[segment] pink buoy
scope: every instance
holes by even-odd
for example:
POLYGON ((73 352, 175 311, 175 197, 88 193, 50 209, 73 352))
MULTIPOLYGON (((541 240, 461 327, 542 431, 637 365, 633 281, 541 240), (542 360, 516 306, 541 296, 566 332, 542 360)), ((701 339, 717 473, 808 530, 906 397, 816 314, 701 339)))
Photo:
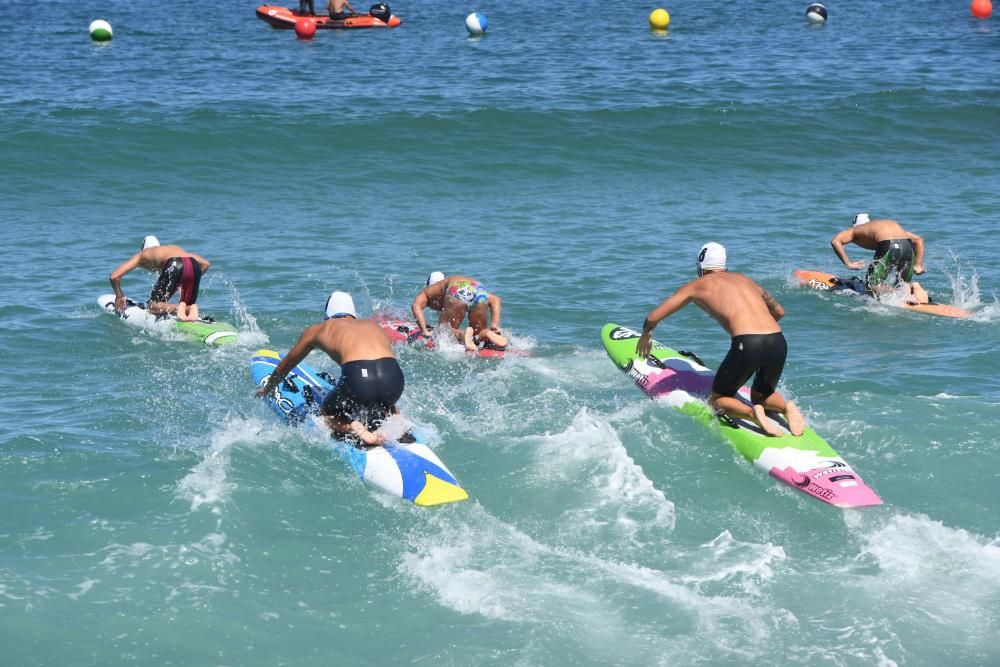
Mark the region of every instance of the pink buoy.
POLYGON ((307 18, 300 18, 296 20, 294 29, 297 36, 300 39, 308 40, 313 38, 316 32, 316 24, 314 20, 307 18))

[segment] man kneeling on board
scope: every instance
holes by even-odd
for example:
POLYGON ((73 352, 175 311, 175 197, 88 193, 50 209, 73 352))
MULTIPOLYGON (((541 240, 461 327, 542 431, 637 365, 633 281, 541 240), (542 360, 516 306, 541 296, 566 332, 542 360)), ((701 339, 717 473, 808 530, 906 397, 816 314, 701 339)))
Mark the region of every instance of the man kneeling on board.
POLYGON ((326 302, 324 321, 308 327, 255 395, 260 398, 274 389, 282 379, 314 349, 322 350, 341 366, 341 377, 320 408, 320 413, 336 435, 348 440, 358 440, 367 445, 382 445, 385 440, 384 435, 374 432, 390 414, 398 413, 396 403, 403 393, 405 382, 403 373, 394 355, 389 337, 376 323, 368 320, 359 320, 351 296, 344 292, 333 292, 326 302))
POLYGON ((718 412, 755 421, 768 435, 779 436, 784 434, 775 422, 766 415, 766 410, 784 413, 792 435, 801 436, 805 428, 803 417, 793 402, 787 401, 775 390, 784 367, 787 349, 785 338, 777 322, 784 314, 783 309, 771 295, 747 276, 726 271, 726 249, 718 243, 707 243, 701 249, 697 259, 698 278, 684 285, 647 315, 637 346, 637 353, 645 357, 652 349, 651 333, 659 322, 693 301, 728 331, 732 339, 730 350, 715 375, 708 403, 718 412), (751 405, 747 405, 735 395, 752 374, 754 378, 751 390, 751 405))
POLYGON ((441 271, 435 271, 430 274, 426 282, 426 287, 419 292, 410 307, 417 323, 424 335, 430 337, 433 333, 426 323, 424 309, 429 308, 440 312, 438 327, 447 326, 460 344, 464 344, 467 350, 474 351, 481 345, 500 350, 506 349, 507 339, 501 333, 500 324, 502 301, 497 295, 491 293, 477 280, 463 276, 445 276, 441 271), (470 327, 460 328, 467 315, 470 327))
POLYGON ((908 290, 907 302, 914 304, 925 304, 930 302, 927 292, 913 279, 913 275, 926 273, 923 265, 924 243, 922 237, 903 229, 897 221, 886 219, 872 220, 867 213, 859 213, 854 218, 852 227, 838 233, 831 241, 832 248, 844 265, 852 269, 860 269, 865 267, 864 261, 850 261, 843 245, 853 243, 876 253, 868 267, 864 281, 868 293, 876 297, 887 292, 889 287, 895 287, 902 283, 906 285, 908 290), (890 276, 894 280, 889 284, 890 276))
POLYGON ((145 236, 140 251, 118 267, 109 277, 116 297, 116 312, 121 313, 126 305, 126 298, 121 287, 121 279, 128 273, 137 268, 161 272, 152 290, 147 307, 152 314, 159 315, 175 312, 180 321, 195 321, 199 319, 198 307, 196 303, 202 274, 209 269, 210 264, 207 260, 176 245, 161 245, 155 236, 145 236), (166 302, 180 289, 180 302, 176 305, 166 302))

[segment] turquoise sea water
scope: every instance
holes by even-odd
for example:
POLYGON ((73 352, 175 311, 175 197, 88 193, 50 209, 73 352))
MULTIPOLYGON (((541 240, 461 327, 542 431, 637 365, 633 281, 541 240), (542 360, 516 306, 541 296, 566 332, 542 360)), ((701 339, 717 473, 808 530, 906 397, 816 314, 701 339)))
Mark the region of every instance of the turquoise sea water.
MULTIPOLYGON (((650 33, 645 19, 654 5, 392 2, 404 25, 392 31, 321 33, 310 44, 255 20, 252 4, 82 2, 0 6, 11 32, 0 46, 0 199, 7 254, 0 267, 0 326, 5 353, 0 430, 0 665, 870 665, 1000 664, 1000 378, 1000 239, 1000 30, 996 21, 973 21, 964 2, 830 3, 827 26, 808 28, 803 3, 672 3, 669 34, 650 33), (283 426, 253 395, 247 361, 260 345, 286 351, 335 288, 351 291, 362 312, 407 305, 431 270, 476 275, 505 299, 504 323, 533 356, 493 362, 446 352, 399 350, 407 381, 403 409, 430 432, 433 447, 473 495, 470 501, 429 511, 392 501, 362 486, 321 440, 283 426), (695 253, 709 239, 728 246, 731 267, 757 279, 783 303, 790 354, 781 389, 801 403, 809 420, 887 502, 880 508, 848 512, 825 506, 762 475, 696 422, 643 398, 601 350, 597 334, 607 320, 638 327, 647 311, 694 274, 695 253), (241 327, 239 345, 214 351, 132 330, 97 309, 110 273, 148 233, 198 252, 214 262, 202 285, 201 308, 241 327), (937 299, 974 310, 972 320, 950 321, 796 288, 788 281, 793 268, 839 269, 828 240, 860 210, 897 219, 928 241, 926 286, 937 299), (107 46, 90 43, 86 26, 96 17, 111 21, 116 37, 107 46), (462 20, 473 9, 488 14, 490 33, 469 39, 462 20)), ((718 364, 728 346, 724 332, 691 307, 661 324, 656 337, 718 364)), ((153 278, 136 272, 125 279, 127 293, 144 299, 153 278)))

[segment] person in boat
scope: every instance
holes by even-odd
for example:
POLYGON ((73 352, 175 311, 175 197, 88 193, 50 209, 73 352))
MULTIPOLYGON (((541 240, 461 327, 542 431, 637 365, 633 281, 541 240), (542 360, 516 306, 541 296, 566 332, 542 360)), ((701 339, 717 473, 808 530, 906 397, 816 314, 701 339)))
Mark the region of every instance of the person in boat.
POLYGON ((315 11, 314 0, 300 0, 299 7, 299 14, 303 16, 315 16, 315 11))
POLYGON ((345 19, 355 14, 355 10, 348 0, 328 0, 327 8, 331 19, 338 20, 345 19), (348 11, 344 11, 346 7, 348 11))
POLYGON ((731 347, 715 375, 709 398, 710 405, 719 413, 755 421, 768 435, 779 436, 784 434, 765 411, 785 414, 791 434, 798 436, 804 432, 805 424, 799 409, 792 401, 787 401, 775 390, 786 361, 787 345, 778 321, 784 314, 784 310, 771 294, 746 275, 726 271, 727 255, 723 245, 713 242, 703 245, 697 257, 698 278, 681 287, 646 316, 636 350, 644 357, 650 354, 652 347, 651 333, 660 321, 693 302, 715 319, 731 335, 731 347), (737 397, 737 391, 753 376, 750 406, 737 397))
POLYGON ((399 413, 396 403, 402 395, 405 385, 404 375, 394 355, 390 339, 379 325, 369 320, 359 320, 350 294, 338 291, 332 293, 326 303, 324 321, 308 326, 295 344, 256 393, 257 397, 262 397, 275 388, 284 377, 314 349, 323 351, 341 366, 341 377, 320 408, 320 412, 329 428, 339 437, 371 446, 384 445, 385 437, 376 431, 389 415, 399 413))
POLYGON ((199 255, 186 251, 178 245, 161 245, 157 237, 149 235, 144 238, 140 251, 114 270, 110 276, 110 281, 116 297, 115 310, 120 314, 126 306, 126 298, 121 287, 122 278, 137 267, 153 272, 159 271, 159 276, 151 292, 146 308, 155 315, 175 314, 180 321, 194 321, 199 319, 197 300, 201 277, 210 268, 210 262, 199 255), (180 302, 175 305, 167 302, 180 289, 180 302))
POLYGON ((411 305, 411 310, 421 331, 428 337, 434 334, 425 320, 424 309, 428 308, 440 312, 438 327, 448 327, 458 342, 470 350, 476 350, 479 342, 506 347, 506 338, 502 336, 500 327, 502 304, 500 297, 489 292, 478 280, 463 276, 445 276, 441 271, 435 271, 428 276, 425 288, 418 293, 411 305), (467 314, 469 319, 469 327, 461 328, 467 314), (472 329, 471 336, 466 336, 468 328, 472 329))
POLYGON ((874 255, 868 267, 864 280, 866 291, 873 296, 878 296, 905 282, 909 292, 908 301, 912 303, 929 303, 927 292, 913 279, 914 274, 923 274, 924 239, 916 234, 906 231, 897 221, 888 219, 871 219, 867 213, 859 213, 854 218, 852 226, 836 234, 830 242, 835 253, 845 266, 852 269, 862 269, 866 264, 862 261, 850 261, 844 246, 853 243, 863 248, 874 251, 874 255))

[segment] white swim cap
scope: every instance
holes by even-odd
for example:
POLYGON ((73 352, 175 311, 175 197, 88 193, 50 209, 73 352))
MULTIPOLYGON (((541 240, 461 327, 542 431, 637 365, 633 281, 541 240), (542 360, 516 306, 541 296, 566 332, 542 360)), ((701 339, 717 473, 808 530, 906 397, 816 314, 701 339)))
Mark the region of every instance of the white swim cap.
POLYGON ((329 319, 348 315, 357 318, 357 314, 355 308, 351 295, 345 292, 336 291, 331 294, 326 303, 325 310, 325 319, 329 319))
POLYGON ((702 246, 698 254, 697 263, 698 275, 701 276, 707 270, 712 270, 717 269, 726 270, 726 265, 727 257, 725 248, 720 244, 713 242, 709 242, 702 246))
POLYGON ((428 277, 426 282, 426 286, 430 286, 442 281, 445 277, 443 273, 439 271, 433 271, 428 277))
POLYGON ((868 213, 863 212, 859 213, 854 217, 852 226, 856 226, 870 222, 870 217, 868 213))
POLYGON ((143 250, 154 247, 160 246, 160 243, 156 236, 149 235, 144 237, 141 249, 143 250))

